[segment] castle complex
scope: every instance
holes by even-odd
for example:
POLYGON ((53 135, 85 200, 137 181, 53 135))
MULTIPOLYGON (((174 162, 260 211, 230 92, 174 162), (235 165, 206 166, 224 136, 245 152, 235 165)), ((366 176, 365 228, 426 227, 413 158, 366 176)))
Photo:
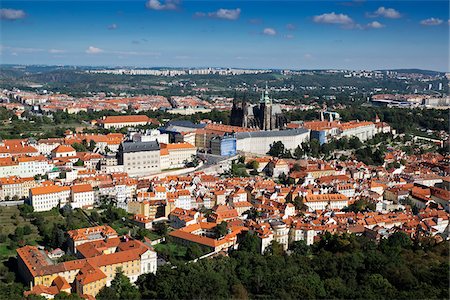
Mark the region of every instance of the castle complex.
POLYGON ((236 96, 234 100, 230 119, 231 125, 249 128, 253 128, 263 130, 268 130, 283 129, 287 123, 287 119, 283 113, 279 104, 273 104, 271 99, 268 94, 267 85, 265 90, 261 96, 260 104, 251 104, 246 101, 245 96, 240 105, 239 106, 236 96))

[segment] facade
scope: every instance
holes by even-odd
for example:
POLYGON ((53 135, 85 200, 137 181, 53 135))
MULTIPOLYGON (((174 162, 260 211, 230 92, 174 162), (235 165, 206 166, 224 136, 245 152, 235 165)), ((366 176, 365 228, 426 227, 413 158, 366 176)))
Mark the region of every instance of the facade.
POLYGON ((159 142, 153 141, 151 142, 126 142, 121 144, 119 148, 118 157, 118 164, 124 166, 124 171, 130 176, 140 176, 158 173, 161 170, 160 165, 160 147, 159 142))
POLYGON ((76 151, 72 146, 68 145, 59 145, 51 151, 51 154, 52 158, 57 158, 72 157, 76 156, 76 151))
POLYGON ((91 185, 89 184, 81 184, 79 185, 75 185, 71 187, 71 203, 72 208, 93 208, 95 200, 95 194, 93 189, 91 185))
POLYGON ((218 136, 211 139, 211 145, 210 143, 211 153, 214 155, 227 156, 232 156, 236 155, 237 151, 236 150, 236 138, 234 134, 228 134, 221 137, 218 136))
POLYGON ((283 129, 287 123, 287 119, 283 113, 280 105, 272 103, 272 100, 269 96, 267 86, 266 89, 261 96, 260 103, 256 105, 252 105, 246 102, 245 97, 242 101, 240 106, 237 102, 236 96, 234 99, 230 119, 231 125, 249 128, 256 128, 262 130, 268 130, 283 129))
POLYGON ((129 115, 125 116, 106 116, 99 120, 93 121, 101 127, 108 129, 114 128, 117 129, 128 127, 144 126, 150 124, 159 125, 158 121, 149 117, 145 115, 129 115))
POLYGON ((308 208, 309 211, 323 210, 328 209, 336 210, 340 210, 347 206, 348 206, 348 198, 341 194, 311 194, 304 197, 304 203, 308 208))
POLYGON ((48 211, 55 207, 60 206, 62 207, 69 202, 70 198, 71 191, 69 187, 64 186, 50 185, 51 186, 46 186, 31 188, 29 192, 30 201, 33 208, 35 212, 48 211))
POLYGON ((29 190, 37 185, 36 181, 32 177, 26 178, 22 178, 14 176, 12 177, 6 177, 0 178, 0 202, 7 198, 11 199, 16 196, 19 198, 25 198, 29 196, 29 190))
POLYGON ((236 133, 236 137, 237 141, 236 145, 238 151, 246 152, 264 155, 270 150, 270 146, 276 142, 281 141, 284 145, 286 150, 294 150, 297 146, 301 146, 302 143, 309 141, 310 135, 309 130, 301 128, 296 129, 276 131, 272 131, 242 132, 236 133))
POLYGON ((168 169, 181 168, 185 167, 187 162, 191 162, 193 158, 196 154, 196 148, 191 144, 183 142, 183 143, 166 144, 160 143, 161 152, 160 150, 161 160, 161 169, 168 169))

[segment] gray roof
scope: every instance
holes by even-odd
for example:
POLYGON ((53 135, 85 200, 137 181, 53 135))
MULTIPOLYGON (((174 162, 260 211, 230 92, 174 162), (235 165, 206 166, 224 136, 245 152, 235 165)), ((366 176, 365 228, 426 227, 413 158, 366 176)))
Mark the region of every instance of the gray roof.
POLYGON ((276 137, 289 136, 293 136, 308 133, 309 131, 308 129, 302 128, 299 128, 295 129, 284 130, 274 131, 267 131, 245 132, 240 132, 236 133, 236 138, 238 139, 242 139, 254 137, 276 137))
POLYGON ((160 149, 159 143, 156 141, 151 141, 149 142, 126 142, 121 144, 120 147, 119 151, 121 151, 124 153, 140 152, 145 151, 159 151, 160 149))

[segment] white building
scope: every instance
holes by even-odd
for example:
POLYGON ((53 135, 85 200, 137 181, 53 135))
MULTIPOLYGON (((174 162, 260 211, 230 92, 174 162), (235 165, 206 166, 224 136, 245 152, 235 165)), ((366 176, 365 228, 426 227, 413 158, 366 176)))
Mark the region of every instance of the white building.
POLYGON ((191 144, 183 142, 185 143, 163 144, 162 142, 160 145, 161 149, 160 153, 161 159, 161 169, 168 169, 181 168, 185 167, 186 163, 191 161, 196 154, 196 147, 191 144))
POLYGON ((118 159, 118 164, 123 166, 126 173, 130 176, 143 176, 152 174, 159 173, 161 169, 160 166, 160 146, 158 142, 155 141, 151 142, 130 142, 122 143, 119 148, 118 159))
POLYGON ((348 198, 341 194, 312 194, 304 196, 304 203, 308 208, 309 211, 323 210, 328 209, 336 210, 340 210, 347 206, 348 206, 348 198))
POLYGON ((89 184, 82 184, 80 185, 75 185, 71 187, 71 203, 72 208, 93 208, 95 200, 95 194, 93 189, 91 185, 89 184))
POLYGON ((48 211, 55 207, 59 205, 62 207, 67 204, 70 198, 70 188, 65 186, 49 185, 51 186, 46 186, 31 188, 29 193, 31 204, 36 212, 48 211))
POLYGON ((274 131, 241 132, 236 133, 236 146, 238 151, 246 152, 264 155, 270 150, 270 146, 276 142, 281 141, 287 150, 294 150, 297 146, 301 146, 302 143, 310 140, 310 131, 303 128, 297 128, 297 129, 274 131))

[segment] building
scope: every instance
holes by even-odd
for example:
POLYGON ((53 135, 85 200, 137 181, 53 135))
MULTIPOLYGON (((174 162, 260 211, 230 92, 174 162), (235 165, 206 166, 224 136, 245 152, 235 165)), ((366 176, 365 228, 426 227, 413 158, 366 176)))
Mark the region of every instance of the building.
POLYGON ((264 155, 269 151, 272 144, 279 141, 283 143, 286 149, 291 151, 304 142, 310 141, 310 131, 303 128, 299 128, 297 129, 274 131, 239 132, 235 134, 237 140, 236 145, 237 151, 241 151, 246 152, 264 155))
POLYGON ((93 189, 91 185, 89 184, 82 184, 78 185, 75 185, 71 187, 71 201, 70 205, 74 208, 93 208, 95 200, 95 194, 93 189))
POLYGON ((22 178, 14 176, 12 177, 6 177, 0 178, 0 202, 8 198, 12 200, 15 196, 21 199, 29 196, 29 190, 37 185, 37 183, 33 177, 26 178, 22 178))
POLYGON ((304 203, 308 208, 309 211, 314 211, 319 210, 321 211, 327 209, 337 210, 341 210, 349 204, 348 198, 344 195, 340 194, 312 194, 304 196, 304 203))
POLYGON ((287 119, 283 113, 280 105, 272 103, 272 99, 268 96, 268 90, 266 85, 266 89, 261 96, 260 103, 256 105, 249 104, 244 97, 240 105, 238 104, 236 95, 234 98, 230 119, 231 125, 249 128, 257 128, 261 130, 266 130, 283 129, 287 123, 287 119))
POLYGON ((29 190, 29 197, 33 208, 35 212, 48 211, 58 206, 62 207, 68 203, 70 199, 71 191, 70 187, 54 185, 50 185, 48 186, 34 187, 29 190))
POLYGON ((68 252, 76 254, 77 250, 77 247, 85 243, 95 241, 99 241, 103 240, 107 238, 110 239, 118 237, 117 232, 111 227, 107 225, 71 230, 67 232, 68 238, 68 252))
POLYGON ((129 278, 131 282, 135 282, 140 275, 146 273, 155 273, 157 268, 157 255, 151 246, 127 236, 120 238, 116 236, 87 241, 77 247, 77 255, 79 259, 58 263, 52 263, 47 254, 35 246, 27 246, 17 249, 18 272, 24 281, 32 289, 26 294, 35 294, 39 295, 54 294, 52 286, 60 280, 65 284, 57 284, 59 290, 69 291, 85 298, 92 299, 105 286, 109 286, 114 278, 118 268, 122 270, 123 274, 129 278))
POLYGON ((118 164, 123 166, 126 173, 130 176, 140 176, 158 173, 161 169, 160 164, 160 147, 159 142, 153 141, 151 142, 127 142, 123 143, 119 146, 118 157, 118 164))
POLYGON ((187 162, 191 162, 196 155, 196 147, 191 144, 183 142, 184 143, 179 143, 167 144, 161 143, 160 146, 161 165, 161 169, 168 169, 181 168, 185 167, 187 162))
POLYGON ((143 126, 151 124, 155 125, 159 125, 158 121, 149 117, 145 115, 128 115, 124 116, 106 116, 99 120, 93 121, 97 125, 106 129, 110 129, 113 128, 118 129, 126 127, 130 127, 143 126))
POLYGON ((216 223, 204 222, 199 222, 168 233, 170 237, 174 242, 187 246, 192 244, 196 244, 212 252, 226 251, 231 248, 236 249, 238 245, 238 236, 247 230, 247 228, 243 226, 232 226, 228 225, 228 233, 222 237, 218 237, 215 231, 216 223))
POLYGON ((58 158, 71 157, 75 157, 76 155, 76 151, 72 146, 68 145, 59 145, 51 151, 51 154, 52 158, 58 158))
POLYGON ((219 138, 219 136, 212 138, 210 144, 211 152, 213 155, 228 156, 232 156, 236 155, 237 151, 236 150, 236 138, 234 134, 227 134, 225 135, 219 138))

